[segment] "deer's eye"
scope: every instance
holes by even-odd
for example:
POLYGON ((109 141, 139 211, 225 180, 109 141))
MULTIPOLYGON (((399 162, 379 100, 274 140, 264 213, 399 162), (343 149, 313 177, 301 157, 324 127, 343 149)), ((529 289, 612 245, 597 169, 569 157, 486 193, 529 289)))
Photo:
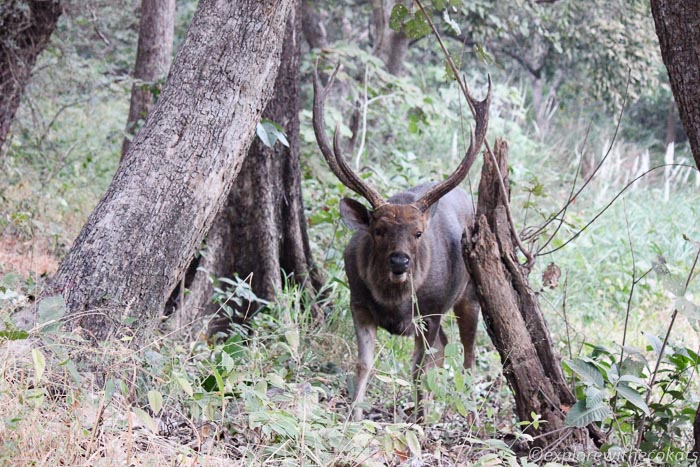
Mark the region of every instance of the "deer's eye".
POLYGON ((415 233, 415 238, 417 239, 421 238, 422 234, 422 233, 423 232, 419 231, 415 233))
POLYGON ((374 235, 380 237, 384 235, 384 229, 380 228, 375 228, 374 231, 374 235))

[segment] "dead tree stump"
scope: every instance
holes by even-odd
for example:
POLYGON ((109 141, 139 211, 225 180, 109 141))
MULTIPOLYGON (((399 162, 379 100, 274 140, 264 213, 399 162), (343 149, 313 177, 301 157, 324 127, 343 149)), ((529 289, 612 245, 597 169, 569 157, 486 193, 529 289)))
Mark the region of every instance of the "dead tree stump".
MULTIPOLYGON (((577 401, 567 386, 536 296, 528 284, 528 272, 518 261, 506 210, 508 199, 504 199, 500 187, 499 172, 487 153, 481 175, 476 220, 474 228, 463 236, 463 250, 464 260, 474 282, 488 333, 500 355, 506 379, 515 397, 517 418, 522 421, 532 420, 531 413, 539 414, 544 421, 537 430, 531 426, 526 431, 536 437, 535 444, 542 447, 588 449, 592 438, 586 430, 566 427, 565 422, 566 411, 577 401)), ((506 190, 508 186, 507 143, 497 139, 494 150, 506 190)))

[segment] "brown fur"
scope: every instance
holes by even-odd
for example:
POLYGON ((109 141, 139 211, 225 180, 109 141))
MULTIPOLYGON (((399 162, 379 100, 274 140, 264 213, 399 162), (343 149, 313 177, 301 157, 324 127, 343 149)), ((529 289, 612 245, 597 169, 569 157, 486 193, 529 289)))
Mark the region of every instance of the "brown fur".
MULTIPOLYGON (((345 251, 346 270, 351 292, 351 309, 358 339, 359 358, 356 375, 355 402, 362 402, 373 360, 373 350, 377 327, 381 327, 392 333, 416 338, 416 347, 413 360, 413 374, 417 384, 426 366, 442 365, 444 345, 448 342, 440 323, 442 315, 452 307, 457 315, 461 341, 465 350, 465 367, 470 367, 474 360, 473 345, 479 309, 469 283, 469 278, 461 256, 461 237, 464 230, 473 220, 472 208, 466 193, 458 189, 447 194, 429 212, 422 212, 413 203, 433 185, 425 184, 391 198, 388 203, 372 213, 353 200, 343 200, 340 211, 347 225, 357 230, 345 251), (405 281, 399 283, 393 275, 389 257, 393 254, 406 255, 410 261, 405 281), (432 347, 438 350, 428 361, 424 361, 426 350, 432 347)), ((357 407, 354 412, 357 419, 362 415, 357 407)))

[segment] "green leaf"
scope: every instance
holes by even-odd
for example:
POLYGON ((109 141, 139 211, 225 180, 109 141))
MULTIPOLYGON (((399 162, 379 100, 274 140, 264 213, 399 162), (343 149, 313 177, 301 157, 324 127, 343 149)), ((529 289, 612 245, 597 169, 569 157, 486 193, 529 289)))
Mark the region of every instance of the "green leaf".
POLYGON ((641 396, 637 391, 625 384, 619 384, 616 388, 619 395, 644 412, 647 416, 651 414, 649 408, 641 396))
POLYGON ((656 336, 647 332, 644 332, 645 336, 648 341, 656 354, 659 355, 663 346, 663 344, 661 340, 656 336))
POLYGON ((403 24, 403 20, 409 15, 409 11, 407 7, 400 3, 396 4, 392 10, 389 20, 389 25, 392 30, 399 32, 403 24))
POLYGON ((686 278, 679 275, 668 273, 670 274, 657 274, 661 280, 661 282, 666 289, 676 297, 681 297, 685 292, 685 288, 686 278))
MULTIPOLYGON (((213 368, 212 370, 212 374, 217 385, 217 387, 221 395, 223 395, 225 391, 225 384, 223 379, 220 373, 217 368, 213 368)), ((211 385, 209 391, 210 391, 214 388, 211 385)))
POLYGON ((447 9, 446 8, 443 12, 443 19, 457 35, 461 35, 461 29, 458 23, 451 18, 447 9))
POLYGON ((235 362, 233 358, 226 352, 222 352, 221 355, 221 364, 227 373, 231 373, 235 367, 235 362))
POLYGON ((406 432, 406 442, 410 450, 415 457, 420 458, 421 456, 421 446, 416 435, 416 433, 410 430, 406 432))
POLYGON ((432 0, 432 4, 434 8, 438 10, 442 10, 446 8, 447 4, 447 0, 432 0))
POLYGON ((588 385, 593 385, 599 388, 604 387, 604 381, 603 376, 598 368, 594 365, 577 358, 577 359, 563 361, 581 380, 583 382, 588 385))
POLYGON ((114 379, 115 378, 109 378, 105 383, 104 389, 105 393, 105 403, 106 403, 110 402, 114 395, 117 391, 117 384, 114 379))
POLYGON ((147 394, 149 405, 154 413, 157 414, 160 412, 163 406, 163 398, 162 394, 158 391, 153 390, 149 390, 147 394))
POLYGON ((491 64, 495 63, 495 60, 491 54, 480 44, 474 44, 474 50, 478 60, 479 60, 486 64, 491 64))
POLYGON ((226 341, 222 349, 224 353, 225 353, 229 356, 234 360, 241 358, 245 353, 245 348, 243 344, 243 338, 238 334, 232 334, 226 341))
POLYGON ((56 295, 55 296, 51 296, 44 299, 39 303, 38 312, 38 323, 41 325, 47 325, 44 330, 47 332, 52 332, 58 329, 59 325, 58 321, 66 314, 66 305, 62 295, 56 295))
POLYGON ((586 396, 585 403, 587 408, 595 407, 601 404, 605 400, 607 396, 607 391, 599 389, 593 386, 589 386, 586 391, 586 396))
POLYGON ((431 29, 429 24, 426 19, 422 11, 417 11, 414 15, 412 19, 408 20, 405 24, 405 33, 408 38, 413 39, 418 39, 427 35, 431 33, 431 29))
POLYGON ((580 400, 570 409, 565 418, 565 423, 569 426, 582 428, 593 422, 602 421, 611 416, 611 410, 607 404, 599 404, 592 407, 586 407, 586 401, 580 400))
POLYGON ((634 375, 629 374, 625 374, 619 378, 619 383, 634 383, 639 385, 645 388, 648 388, 648 385, 646 381, 634 375))
POLYGON ((0 332, 0 342, 4 340, 14 341, 28 339, 29 335, 27 331, 19 329, 8 323, 5 323, 5 329, 0 332))
POLYGON ((468 415, 468 411, 462 400, 460 398, 457 398, 453 399, 453 405, 454 407, 461 416, 466 418, 468 415))
POLYGON ((281 126, 269 120, 263 119, 256 127, 256 133, 265 146, 272 148, 278 140, 284 147, 289 147, 289 143, 281 126))
POLYGON ((700 307, 684 297, 677 297, 674 305, 676 310, 688 318, 694 320, 700 320, 700 307))
POLYGON ((299 330, 296 328, 292 328, 284 332, 285 338, 293 353, 295 354, 298 352, 300 341, 299 330))
POLYGON ((137 418, 146 425, 147 428, 155 434, 158 434, 159 431, 156 423, 148 413, 139 408, 134 407, 132 411, 137 418))
POLYGON ((265 125, 259 122, 256 127, 256 133, 258 137, 263 143, 266 147, 273 148, 275 140, 273 135, 269 134, 265 125))
POLYGON ((191 384, 186 377, 180 374, 175 374, 175 378, 178 384, 188 396, 192 397, 194 393, 194 391, 191 385, 191 384))
POLYGON ((32 351, 32 358, 34 366, 34 385, 37 386, 41 380, 44 373, 46 367, 46 363, 45 358, 42 352, 38 349, 34 348, 32 351))

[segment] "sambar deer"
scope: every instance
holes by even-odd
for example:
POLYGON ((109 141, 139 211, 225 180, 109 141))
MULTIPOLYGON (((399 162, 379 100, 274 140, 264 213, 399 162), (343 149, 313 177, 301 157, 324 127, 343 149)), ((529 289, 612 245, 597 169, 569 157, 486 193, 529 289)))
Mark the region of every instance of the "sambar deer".
POLYGON ((447 338, 441 324, 441 318, 450 308, 454 310, 464 351, 464 367, 470 368, 474 361, 474 341, 478 322, 479 306, 462 257, 461 238, 466 227, 473 225, 473 207, 466 193, 456 187, 466 176, 482 145, 488 125, 488 111, 491 95, 491 81, 485 101, 477 101, 467 94, 467 98, 476 111, 476 130, 472 132, 470 146, 456 171, 442 182, 424 184, 398 194, 385 201, 374 188, 354 173, 345 160, 340 147, 338 126, 335 131, 332 149, 325 131, 324 118, 324 102, 339 68, 337 67, 324 88, 319 84, 318 71, 314 71, 313 125, 319 147, 335 176, 346 186, 366 199, 372 206, 371 211, 357 201, 345 197, 340 203, 340 212, 345 224, 355 231, 344 253, 345 267, 351 294, 350 306, 358 344, 358 354, 353 401, 355 420, 363 417, 359 404, 364 398, 373 361, 377 327, 382 327, 391 333, 415 338, 412 373, 417 392, 415 416, 422 418, 420 379, 425 368, 436 365, 442 366, 447 338))

